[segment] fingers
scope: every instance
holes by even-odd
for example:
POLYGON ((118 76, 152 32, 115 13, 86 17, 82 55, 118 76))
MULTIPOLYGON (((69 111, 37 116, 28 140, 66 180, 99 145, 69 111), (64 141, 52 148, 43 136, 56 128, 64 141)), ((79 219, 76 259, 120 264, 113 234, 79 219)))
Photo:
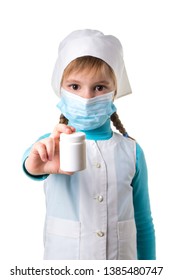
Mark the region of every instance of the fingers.
POLYGON ((47 154, 47 158, 50 162, 53 158, 55 153, 55 141, 54 139, 49 137, 46 142, 46 148, 47 154))
POLYGON ((64 124, 58 124, 54 129, 50 137, 41 140, 33 145, 31 152, 28 158, 27 165, 27 170, 32 174, 50 174, 59 173, 68 175, 72 175, 74 173, 68 172, 63 172, 59 167, 59 142, 60 134, 63 133, 70 134, 74 132, 75 132, 75 128, 64 124))
POLYGON ((52 138, 49 138, 42 140, 38 142, 33 146, 33 150, 32 152, 39 156, 41 160, 41 161, 46 162, 49 160, 51 161, 53 158, 55 151, 55 140, 52 138))
POLYGON ((75 128, 64 124, 58 124, 54 129, 50 137, 44 139, 34 144, 32 151, 33 155, 35 155, 37 158, 38 154, 42 162, 44 162, 51 161, 57 152, 59 148, 59 142, 60 134, 63 133, 71 134, 71 133, 75 132, 75 128))
POLYGON ((64 124, 57 124, 54 129, 51 135, 50 136, 50 137, 55 138, 59 138, 61 133, 71 134, 71 133, 75 132, 75 128, 71 126, 68 126, 64 124))

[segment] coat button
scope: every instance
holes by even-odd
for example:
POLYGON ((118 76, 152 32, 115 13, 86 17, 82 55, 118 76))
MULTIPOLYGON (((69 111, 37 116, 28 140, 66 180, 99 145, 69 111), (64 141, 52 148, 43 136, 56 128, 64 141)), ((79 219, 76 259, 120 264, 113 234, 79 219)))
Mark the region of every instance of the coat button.
POLYGON ((103 196, 101 195, 100 194, 97 198, 98 201, 101 202, 103 201, 103 196))
POLYGON ((93 164, 96 168, 100 168, 101 166, 102 165, 98 162, 93 162, 93 164))
POLYGON ((99 163, 97 163, 95 164, 96 168, 100 168, 101 166, 101 164, 99 163))
POLYGON ((100 231, 98 231, 97 234, 98 237, 103 237, 104 236, 104 232, 100 231))

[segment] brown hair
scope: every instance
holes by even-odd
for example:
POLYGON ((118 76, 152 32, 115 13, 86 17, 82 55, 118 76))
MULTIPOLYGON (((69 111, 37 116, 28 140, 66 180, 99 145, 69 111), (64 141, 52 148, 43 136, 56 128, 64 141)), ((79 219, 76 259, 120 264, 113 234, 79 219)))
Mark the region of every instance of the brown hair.
POLYGON ((85 69, 89 69, 92 70, 93 74, 95 74, 99 71, 100 72, 106 72, 104 71, 108 70, 108 72, 114 82, 115 88, 116 86, 116 78, 114 72, 110 66, 107 63, 100 59, 95 57, 89 56, 82 56, 84 57, 79 57, 69 63, 69 64, 65 69, 63 73, 61 84, 62 84, 64 78, 68 77, 74 70, 74 68, 76 73, 80 72, 85 69))
MULTIPOLYGON (((68 77, 74 70, 74 68, 76 72, 79 72, 83 70, 84 69, 92 69, 96 74, 97 72, 98 71, 105 71, 105 69, 108 69, 108 71, 109 74, 112 78, 116 87, 116 78, 114 72, 110 66, 107 63, 100 59, 95 57, 89 56, 85 56, 77 58, 70 63, 65 69, 63 74, 61 84, 62 84, 64 78, 68 77)), ((113 124, 119 132, 125 136, 129 136, 128 135, 124 127, 119 118, 118 114, 115 111, 111 116, 110 118, 113 123, 113 124)), ((68 124, 68 119, 62 114, 61 113, 59 123, 68 124)), ((116 90, 115 92, 115 97, 116 95, 116 90)))

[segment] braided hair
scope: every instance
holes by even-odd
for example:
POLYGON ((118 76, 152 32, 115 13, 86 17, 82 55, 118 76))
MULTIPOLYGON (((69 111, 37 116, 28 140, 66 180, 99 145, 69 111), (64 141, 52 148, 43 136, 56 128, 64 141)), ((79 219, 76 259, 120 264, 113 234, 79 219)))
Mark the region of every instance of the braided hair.
POLYGON ((118 115, 115 111, 111 116, 110 118, 113 123, 113 124, 115 127, 123 136, 128 137, 129 137, 127 132, 120 120, 118 115))
POLYGON ((64 124, 68 125, 68 120, 62 113, 60 116, 59 122, 60 124, 64 124))

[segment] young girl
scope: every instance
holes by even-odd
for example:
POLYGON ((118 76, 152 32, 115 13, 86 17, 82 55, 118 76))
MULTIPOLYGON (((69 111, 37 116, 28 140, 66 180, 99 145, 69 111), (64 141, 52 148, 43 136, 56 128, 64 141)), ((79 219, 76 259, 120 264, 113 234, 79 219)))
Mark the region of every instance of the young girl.
POLYGON ((154 228, 151 215, 147 179, 147 170, 143 151, 136 141, 129 137, 117 114, 113 99, 129 94, 131 90, 123 60, 122 47, 118 39, 112 36, 105 35, 99 31, 87 29, 73 32, 62 41, 59 47, 59 54, 55 67, 52 80, 53 89, 60 98, 58 106, 62 113, 60 121, 51 134, 44 135, 30 148, 25 152, 23 168, 27 175, 36 180, 44 180, 44 184, 46 199, 46 214, 44 236, 44 242, 45 246, 44 259, 86 259, 105 260, 144 259, 148 260, 155 259, 155 239, 154 228), (61 132, 70 134, 76 131, 85 132, 87 145, 87 166, 85 170, 73 173, 60 171, 59 154, 59 141, 61 132), (116 128, 121 133, 113 132, 111 128, 111 120, 116 128))

